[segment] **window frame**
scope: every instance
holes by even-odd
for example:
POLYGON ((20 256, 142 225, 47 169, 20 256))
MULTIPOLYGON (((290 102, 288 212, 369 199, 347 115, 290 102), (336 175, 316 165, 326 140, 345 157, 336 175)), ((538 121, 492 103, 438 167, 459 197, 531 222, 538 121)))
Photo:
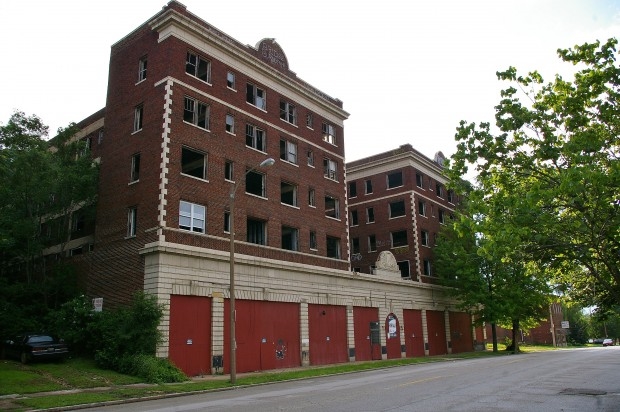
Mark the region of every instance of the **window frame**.
POLYGON ((340 259, 341 257, 341 247, 340 243, 341 239, 338 237, 327 235, 326 236, 326 256, 329 258, 340 259), (330 246, 331 241, 335 243, 335 248, 330 246), (336 252, 333 256, 329 254, 331 250, 336 252))
POLYGON ((375 223, 374 207, 367 207, 366 210, 366 223, 375 223))
POLYGON ((291 226, 285 225, 281 225, 281 248, 285 250, 296 251, 300 251, 299 242, 299 229, 291 226), (285 229, 292 235, 291 242, 291 248, 285 247, 285 229))
POLYGON ((144 104, 142 103, 134 107, 133 133, 137 133, 143 129, 144 109, 144 104))
POLYGON ((185 72, 191 76, 196 78, 208 84, 211 84, 211 61, 205 58, 197 53, 191 51, 187 51, 186 58, 185 72), (206 67, 206 70, 204 70, 204 74, 202 74, 201 67, 201 63, 204 63, 206 67), (189 56, 193 56, 195 58, 195 62, 191 63, 191 57, 189 56), (189 70, 190 66, 191 67, 195 68, 191 71, 189 70))
POLYGON ((267 198, 266 189, 266 174, 257 171, 250 168, 246 168, 245 181, 245 193, 255 196, 263 198, 267 198), (260 178, 260 194, 248 190, 248 184, 251 184, 253 186, 258 184, 258 178, 260 178))
POLYGON ((404 186, 403 174, 402 170, 396 170, 391 172, 387 173, 386 178, 386 183, 387 189, 393 189, 404 186), (396 182, 393 182, 393 178, 397 177, 395 176, 397 175, 399 176, 396 182))
POLYGON ((226 80, 227 84, 227 88, 231 89, 236 91, 236 77, 235 73, 231 71, 227 71, 227 75, 226 80), (231 79, 232 76, 232 81, 231 79))
POLYGON ((351 222, 350 226, 354 227, 359 225, 358 210, 356 209, 352 209, 351 211, 350 209, 351 222))
POLYGON ((324 141, 331 144, 335 146, 337 146, 336 126, 335 128, 335 126, 331 124, 326 122, 322 122, 322 127, 323 141, 324 141))
POLYGON ((130 181, 130 183, 135 183, 139 181, 140 169, 140 153, 136 153, 132 155, 131 160, 130 181))
POLYGON ((372 180, 370 179, 366 179, 365 182, 365 193, 366 195, 371 194, 373 193, 372 180))
POLYGON ((138 79, 137 83, 139 83, 147 79, 147 71, 148 61, 147 56, 144 56, 139 59, 138 75, 138 79))
POLYGON ((127 227, 126 238, 130 238, 138 236, 137 235, 137 207, 133 206, 127 209, 127 227))
POLYGON ((200 233, 206 233, 206 212, 207 214, 206 206, 182 200, 180 200, 179 205, 179 229, 186 231, 200 233), (189 225, 182 225, 182 218, 189 219, 189 225), (190 208, 189 212, 183 211, 183 204, 188 205, 190 208), (201 226, 194 224, 196 222, 202 222, 201 226), (202 216, 197 212, 202 208, 202 216))
POLYGON ((407 230, 400 230, 391 232, 390 233, 391 248, 396 248, 406 246, 408 245, 408 235, 407 230), (404 234, 404 243, 403 240, 400 236, 400 235, 404 234), (395 242, 395 235, 399 235, 399 236, 395 242))
POLYGON ((284 120, 284 121, 293 125, 297 125, 297 109, 296 105, 288 101, 284 100, 280 100, 280 119, 284 120))
POLYGON ((246 101, 250 104, 266 112, 266 91, 251 83, 247 83, 246 90, 246 101))
POLYGON ((312 230, 310 230, 309 235, 309 249, 312 250, 318 250, 318 246, 317 239, 316 231, 312 230))
POLYGON ((420 232, 420 242, 421 246, 431 247, 430 246, 430 233, 427 231, 423 229, 421 229, 420 232))
POLYGON ((389 202, 389 218, 392 219, 406 216, 406 205, 404 199, 398 200, 393 202, 389 202), (402 204, 402 208, 400 207, 402 204), (399 213, 401 214, 396 214, 399 213))
POLYGON ((338 179, 338 163, 330 158, 324 157, 323 163, 324 173, 324 177, 330 180, 336 181, 337 183, 338 179))
POLYGON ((298 208, 298 185, 288 181, 281 180, 280 187, 280 200, 282 204, 298 208), (284 198, 285 193, 290 193, 291 201, 286 201, 285 196, 284 198), (291 189, 286 191, 285 189, 291 189))
POLYGON ((248 123, 246 126, 246 146, 265 153, 266 143, 266 134, 265 130, 258 128, 258 127, 248 123))
POLYGON ((181 175, 188 176, 202 180, 207 180, 208 160, 208 156, 206 153, 196 150, 190 148, 186 146, 182 146, 181 151, 181 175), (202 165, 200 166, 194 165, 194 163, 198 164, 200 156, 202 159, 202 165), (193 171, 201 169, 202 173, 196 173, 193 171), (192 154, 193 159, 188 159, 186 158, 192 154))
POLYGON ((377 250, 376 235, 372 234, 368 235, 368 251, 371 252, 376 252, 377 250))
POLYGON ((419 200, 418 203, 418 215, 426 217, 427 215, 426 206, 426 202, 422 200, 419 200))
POLYGON ((357 183, 356 181, 352 181, 348 183, 349 189, 349 198, 353 198, 357 197, 357 183))
POLYGON ((308 206, 314 208, 316 208, 316 190, 313 188, 311 186, 308 190, 308 206))
POLYGON ((185 95, 184 99, 183 122, 194 126, 204 130, 210 130, 210 105, 190 96, 185 95), (191 114, 191 120, 188 120, 188 113, 191 114), (188 109, 188 103, 191 103, 191 109, 188 109), (204 117, 201 122, 201 116, 204 117))
POLYGON ((225 116, 225 131, 230 134, 235 135, 235 119, 234 115, 227 113, 225 116))
POLYGON ((325 201, 325 216, 332 219, 340 220, 340 205, 339 198, 326 193, 324 197, 325 201), (328 212, 333 210, 333 213, 328 214, 328 212), (330 206, 333 201, 333 208, 330 206))
POLYGON ((224 171, 224 176, 225 180, 232 182, 234 182, 234 162, 230 160, 225 160, 224 171))
POLYGON ((265 220, 252 217, 253 216, 248 216, 246 220, 246 241, 249 243, 266 246, 267 244, 267 223, 265 220), (252 228, 259 228, 258 232, 252 228))
POLYGON ((297 143, 291 141, 281 137, 280 142, 280 159, 286 162, 293 164, 297 164, 297 154, 298 152, 297 147, 297 143))

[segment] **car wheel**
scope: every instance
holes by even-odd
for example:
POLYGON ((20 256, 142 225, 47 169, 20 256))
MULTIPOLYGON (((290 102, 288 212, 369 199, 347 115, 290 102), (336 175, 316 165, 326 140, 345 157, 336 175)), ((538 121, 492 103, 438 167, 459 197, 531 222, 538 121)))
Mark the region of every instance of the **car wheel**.
POLYGON ((26 364, 28 361, 28 357, 26 353, 24 352, 22 352, 20 358, 22 364, 26 364))

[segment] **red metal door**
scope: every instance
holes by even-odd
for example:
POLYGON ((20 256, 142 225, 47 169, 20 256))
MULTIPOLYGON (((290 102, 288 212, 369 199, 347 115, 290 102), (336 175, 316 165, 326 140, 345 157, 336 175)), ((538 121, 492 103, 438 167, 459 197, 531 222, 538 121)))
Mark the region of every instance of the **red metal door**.
POLYGON ((311 365, 318 365, 340 363, 348 361, 347 335, 346 310, 346 306, 308 304, 308 310, 309 332, 309 350, 310 354, 309 358, 311 365))
POLYGON ((445 323, 444 312, 442 311, 426 311, 428 338, 428 348, 430 356, 447 354, 447 347, 445 323))
POLYGON ((205 374, 211 374, 211 299, 206 297, 171 295, 170 302, 169 347, 169 359, 186 374, 190 376, 205 374))
POLYGON ((403 312, 403 318, 405 335, 406 357, 422 357, 425 355, 424 350, 423 327, 422 322, 422 315, 421 310, 415 310, 405 309, 403 312))
POLYGON ((400 325, 397 317, 392 313, 388 315, 385 321, 386 344, 387 358, 390 359, 400 358, 401 356, 400 329, 400 325))
POLYGON ((471 315, 463 312, 450 312, 449 314, 451 343, 452 353, 472 352, 474 350, 473 345, 472 326, 471 315))
MULTIPOLYGON (((378 308, 366 307, 353 307, 354 329, 355 359, 357 361, 371 360, 375 359, 373 356, 372 345, 370 333, 370 322, 378 322, 378 308)), ((378 359, 381 359, 380 343, 375 345, 375 352, 378 352, 378 359)))

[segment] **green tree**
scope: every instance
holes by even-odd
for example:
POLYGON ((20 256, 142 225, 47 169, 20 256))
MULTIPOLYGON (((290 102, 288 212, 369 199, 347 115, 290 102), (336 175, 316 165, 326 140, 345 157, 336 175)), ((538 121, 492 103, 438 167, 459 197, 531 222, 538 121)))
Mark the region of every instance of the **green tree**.
POLYGON ((85 144, 74 137, 78 130, 75 124, 59 130, 53 146, 47 140, 48 129, 37 116, 27 116, 22 112, 16 111, 5 125, 0 125, 0 286, 0 318, 3 326, 0 331, 0 336, 21 328, 35 329, 38 325, 26 324, 34 319, 42 319, 48 310, 61 304, 76 293, 73 269, 62 258, 50 269, 43 257, 43 250, 52 245, 58 245, 57 254, 62 257, 65 244, 70 240, 72 227, 71 220, 77 214, 91 209, 96 197, 98 169, 86 151, 85 144))
POLYGON ((519 352, 517 335, 522 327, 534 327, 543 316, 541 309, 547 307, 550 291, 543 274, 536 265, 531 262, 525 250, 524 234, 517 230, 514 221, 520 219, 520 213, 514 213, 515 209, 501 195, 494 198, 485 197, 482 191, 474 188, 468 194, 459 213, 459 218, 454 220, 442 230, 435 252, 435 264, 444 284, 450 287, 450 293, 459 300, 461 308, 470 311, 479 323, 489 323, 492 327, 493 350, 497 351, 496 325, 507 326, 513 330, 514 353, 519 352))
POLYGON ((499 79, 511 84, 501 92, 501 101, 496 107, 496 129, 488 123, 473 124, 462 121, 457 130, 457 152, 452 158, 447 172, 452 183, 458 186, 460 177, 473 165, 477 174, 477 189, 489 204, 509 206, 504 210, 514 218, 502 221, 503 226, 494 228, 507 236, 513 236, 520 241, 520 252, 528 260, 534 263, 560 287, 565 295, 585 306, 595 305, 602 311, 617 309, 620 304, 620 185, 620 106, 620 69, 617 64, 616 38, 602 44, 598 42, 557 50, 561 60, 574 65, 577 70, 572 80, 568 81, 557 75, 552 82, 546 84, 538 72, 521 76, 514 67, 498 74, 499 79))

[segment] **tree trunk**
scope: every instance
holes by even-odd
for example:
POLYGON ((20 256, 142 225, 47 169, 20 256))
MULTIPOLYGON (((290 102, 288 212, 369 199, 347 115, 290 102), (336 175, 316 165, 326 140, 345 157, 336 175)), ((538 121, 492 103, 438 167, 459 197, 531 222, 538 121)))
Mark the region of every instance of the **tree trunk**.
POLYGON ((512 325, 513 345, 513 354, 518 354, 520 350, 519 349, 519 339, 518 341, 519 335, 519 319, 513 319, 512 325))
POLYGON ((492 323, 491 326, 492 334, 493 352, 498 352, 498 351, 497 332, 495 323, 492 323))

